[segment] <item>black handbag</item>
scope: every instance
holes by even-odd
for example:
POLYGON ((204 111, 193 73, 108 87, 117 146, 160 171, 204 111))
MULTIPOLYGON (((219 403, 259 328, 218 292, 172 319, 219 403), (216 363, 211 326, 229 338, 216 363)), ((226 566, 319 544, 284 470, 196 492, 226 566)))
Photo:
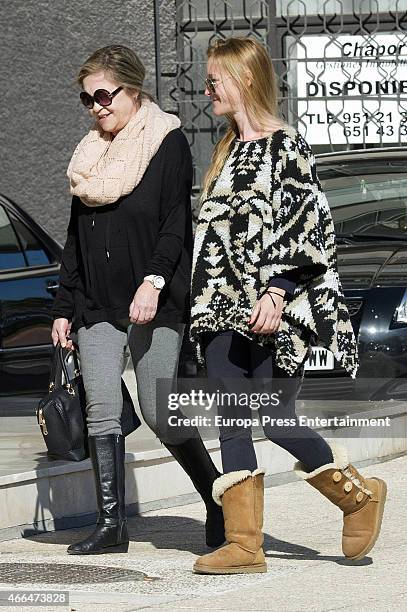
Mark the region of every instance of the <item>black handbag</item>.
MULTIPOLYGON (((54 352, 50 376, 49 390, 47 395, 40 401, 37 410, 37 419, 47 450, 47 456, 51 459, 57 459, 79 461, 86 459, 89 455, 87 440, 88 436, 86 421, 86 396, 76 350, 72 352, 74 368, 74 376, 70 377, 66 359, 70 351, 63 348, 58 344, 54 352), (64 378, 64 383, 62 383, 62 374, 64 378)), ((138 428, 141 423, 135 411, 131 396, 122 378, 123 408, 121 418, 122 431, 123 435, 127 436, 138 428)))

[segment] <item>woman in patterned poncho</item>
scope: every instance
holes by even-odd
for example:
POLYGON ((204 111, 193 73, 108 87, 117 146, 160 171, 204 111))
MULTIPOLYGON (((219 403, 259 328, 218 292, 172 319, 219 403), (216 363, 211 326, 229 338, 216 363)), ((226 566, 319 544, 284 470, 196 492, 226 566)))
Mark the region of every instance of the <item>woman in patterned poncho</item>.
POLYGON ((295 411, 295 401, 303 379, 304 365, 313 344, 326 347, 353 378, 358 368, 357 347, 338 275, 334 228, 327 200, 317 177, 314 157, 308 144, 298 132, 278 118, 276 82, 271 60, 262 45, 250 39, 230 38, 215 43, 209 50, 205 93, 211 97, 214 115, 227 117, 229 129, 217 145, 204 184, 194 246, 191 300, 191 340, 195 343, 199 362, 205 363, 210 384, 236 400, 233 406, 218 405, 220 421, 220 443, 224 474, 213 484, 213 496, 224 512, 227 545, 198 559, 194 566, 194 572, 216 574, 266 571, 262 532, 264 485, 264 470, 258 467, 250 429, 240 418, 254 417, 249 408, 238 405, 243 393, 272 391, 269 402, 259 406, 258 415, 266 437, 298 458, 294 471, 344 511, 342 549, 347 558, 360 559, 370 551, 378 537, 386 494, 386 484, 378 478, 364 479, 349 462, 345 448, 326 441, 316 432, 299 424, 295 411))

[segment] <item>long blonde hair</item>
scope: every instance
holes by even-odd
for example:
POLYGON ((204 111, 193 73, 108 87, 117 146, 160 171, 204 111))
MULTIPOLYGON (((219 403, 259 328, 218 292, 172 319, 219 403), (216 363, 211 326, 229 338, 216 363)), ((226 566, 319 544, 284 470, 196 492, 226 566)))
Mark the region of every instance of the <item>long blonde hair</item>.
MULTIPOLYGON (((242 101, 251 124, 257 128, 273 131, 286 125, 279 115, 278 106, 278 90, 277 81, 271 58, 263 45, 253 39, 237 37, 231 37, 227 39, 219 39, 207 49, 207 60, 213 60, 222 73, 233 79, 240 92, 242 101), (251 78, 251 86, 247 87, 244 80, 249 74, 251 78)), ((216 145, 212 156, 211 163, 204 177, 201 200, 209 193, 231 150, 231 146, 234 139, 239 136, 238 126, 232 115, 226 115, 229 125, 225 135, 216 145)))

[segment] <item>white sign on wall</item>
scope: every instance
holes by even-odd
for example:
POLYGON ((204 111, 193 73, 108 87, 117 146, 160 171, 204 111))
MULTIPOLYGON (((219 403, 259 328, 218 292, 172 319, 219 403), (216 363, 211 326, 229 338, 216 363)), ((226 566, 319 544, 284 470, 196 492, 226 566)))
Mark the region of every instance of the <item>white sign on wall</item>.
POLYGON ((310 144, 387 143, 407 142, 407 36, 400 33, 388 34, 373 34, 368 37, 348 35, 333 36, 302 36, 300 40, 290 40, 287 56, 296 60, 290 65, 289 76, 291 87, 297 88, 298 104, 299 130, 307 139, 310 144))

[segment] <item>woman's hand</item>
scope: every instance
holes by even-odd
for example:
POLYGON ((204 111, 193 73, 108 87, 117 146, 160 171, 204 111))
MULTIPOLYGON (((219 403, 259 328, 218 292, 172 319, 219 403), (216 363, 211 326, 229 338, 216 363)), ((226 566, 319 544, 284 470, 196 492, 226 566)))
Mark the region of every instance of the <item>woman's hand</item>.
POLYGON ((284 301, 285 290, 269 287, 274 292, 267 295, 263 295, 257 302, 253 310, 249 323, 252 332, 264 334, 270 334, 276 332, 279 327, 281 319, 284 301), (276 303, 274 307, 273 301, 276 303))
POLYGON ((69 337, 71 329, 71 323, 65 318, 58 318, 54 320, 51 334, 54 348, 59 342, 63 348, 67 348, 69 350, 75 350, 73 344, 72 340, 68 340, 67 337, 69 337))
POLYGON ((149 322, 154 318, 156 314, 160 290, 156 289, 149 281, 144 281, 137 290, 129 309, 129 318, 132 323, 141 324, 145 324, 149 322))

